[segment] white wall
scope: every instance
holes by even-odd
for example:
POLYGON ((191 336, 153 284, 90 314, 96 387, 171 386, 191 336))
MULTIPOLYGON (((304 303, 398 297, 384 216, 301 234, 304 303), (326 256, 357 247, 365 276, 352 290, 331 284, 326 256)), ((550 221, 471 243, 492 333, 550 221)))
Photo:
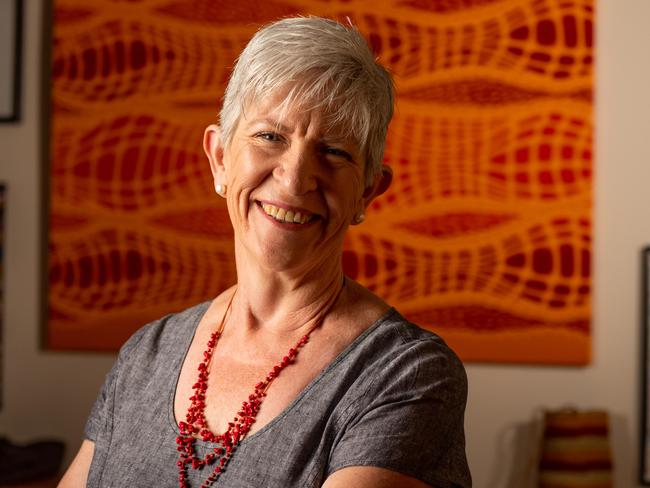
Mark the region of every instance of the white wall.
MULTIPOLYGON (((469 365, 470 394, 466 425, 469 457, 477 488, 522 487, 509 481, 512 472, 525 471, 528 467, 521 459, 530 435, 528 424, 544 408, 555 408, 566 405, 607 408, 612 415, 612 437, 616 467, 616 488, 636 487, 638 432, 639 337, 639 249, 650 242, 650 44, 650 0, 602 0, 598 3, 597 128, 595 203, 594 362, 585 368, 533 367, 469 365)), ((23 119, 20 124, 0 126, 0 180, 9 184, 6 220, 4 337, 2 347, 3 361, 4 405, 0 413, 0 434, 21 441, 43 436, 64 438, 72 452, 78 444, 86 414, 101 382, 113 359, 112 355, 50 353, 39 350, 38 296, 39 292, 40 201, 39 186, 41 19, 41 1, 26 0, 23 119)))
POLYGON ((39 308, 39 266, 41 239, 40 191, 41 163, 40 159, 41 69, 42 2, 38 0, 26 0, 25 5, 23 64, 23 120, 17 125, 0 125, 0 178, 8 187, 7 196, 4 267, 4 302, 2 352, 3 405, 0 414, 0 434, 21 441, 44 436, 51 436, 64 439, 71 450, 76 450, 82 432, 84 419, 105 373, 113 362, 113 355, 69 354, 40 351, 39 346, 40 339, 39 308))
POLYGON ((636 487, 638 457, 640 340, 639 310, 640 248, 650 243, 650 54, 650 30, 647 23, 650 18, 650 0, 602 0, 597 3, 597 25, 595 211, 593 338, 593 364, 585 368, 491 366, 469 365, 470 397, 466 421, 469 456, 477 487, 507 486, 491 480, 504 479, 512 464, 514 435, 522 425, 530 421, 541 408, 557 408, 569 404, 584 408, 595 407, 606 408, 612 415, 612 441, 615 460, 615 486, 621 488, 636 487))

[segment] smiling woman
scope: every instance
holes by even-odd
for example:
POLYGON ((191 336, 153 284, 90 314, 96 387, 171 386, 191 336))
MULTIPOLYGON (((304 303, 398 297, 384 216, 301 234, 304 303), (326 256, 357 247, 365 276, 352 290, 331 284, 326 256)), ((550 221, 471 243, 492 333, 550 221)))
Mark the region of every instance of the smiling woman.
POLYGON ((385 188, 391 176, 387 167, 381 168, 370 187, 364 191, 364 172, 367 166, 363 149, 354 136, 345 134, 342 124, 331 125, 319 109, 306 110, 296 103, 285 108, 286 90, 282 90, 262 103, 249 105, 243 112, 227 143, 223 132, 216 124, 206 129, 205 146, 216 184, 227 189, 228 208, 235 232, 237 268, 251 262, 280 272, 298 268, 327 274, 333 282, 340 278, 340 258, 344 234, 350 224, 355 223, 379 188, 385 188), (296 215, 305 222, 295 223, 296 215))
POLYGON ((355 29, 321 18, 289 18, 270 24, 257 33, 237 60, 225 97, 219 125, 208 126, 203 140, 218 195, 225 198, 234 230, 237 283, 212 300, 143 327, 122 348, 86 424, 86 439, 60 486, 255 487, 466 487, 471 485, 464 449, 463 418, 468 386, 462 364, 441 338, 406 321, 398 311, 343 274, 341 263, 343 240, 349 226, 363 223, 367 206, 388 188, 393 173, 381 163, 386 132, 393 110, 393 88, 390 76, 375 60, 365 41, 355 29))

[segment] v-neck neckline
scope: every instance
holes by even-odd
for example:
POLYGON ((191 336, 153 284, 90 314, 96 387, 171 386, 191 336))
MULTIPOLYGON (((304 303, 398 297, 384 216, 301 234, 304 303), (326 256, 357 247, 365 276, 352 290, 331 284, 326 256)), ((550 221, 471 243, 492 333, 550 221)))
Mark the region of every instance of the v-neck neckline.
MULTIPOLYGON (((258 430, 241 440, 238 446, 242 446, 262 435, 289 414, 313 388, 329 374, 335 367, 376 329, 394 315, 399 313, 393 306, 386 310, 377 320, 362 332, 327 364, 288 404, 285 408, 258 430)), ((195 306, 198 308, 197 317, 191 328, 192 334, 187 334, 189 338, 186 344, 177 370, 174 375, 175 380, 172 385, 171 393, 168 397, 168 411, 169 423, 176 437, 180 432, 174 410, 174 403, 182 368, 185 363, 191 345, 196 335, 198 327, 210 306, 211 300, 195 306)), ((207 442, 197 438, 195 442, 199 445, 208 448, 217 447, 218 443, 207 442)))

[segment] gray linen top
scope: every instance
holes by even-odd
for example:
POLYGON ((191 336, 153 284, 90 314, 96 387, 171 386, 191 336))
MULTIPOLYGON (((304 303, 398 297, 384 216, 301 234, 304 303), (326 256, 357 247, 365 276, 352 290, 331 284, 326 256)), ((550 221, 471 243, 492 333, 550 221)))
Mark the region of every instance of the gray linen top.
MULTIPOLYGON (((467 390, 466 376, 461 362, 439 337, 408 322, 392 308, 344 350, 273 420, 241 442, 220 478, 212 485, 218 487, 320 487, 330 474, 346 466, 377 466, 404 473, 439 488, 472 486, 466 459, 463 421, 467 390)), ((140 329, 121 348, 117 361, 108 375, 86 424, 85 436, 96 443, 89 474, 87 487, 178 487, 176 437, 179 433, 173 411, 175 388, 183 361, 199 322, 210 303, 206 302, 179 313, 167 316, 140 329)), ((191 488, 198 487, 213 469, 189 470, 188 477, 191 488)), ((197 440, 196 445, 201 456, 216 445, 197 440)))

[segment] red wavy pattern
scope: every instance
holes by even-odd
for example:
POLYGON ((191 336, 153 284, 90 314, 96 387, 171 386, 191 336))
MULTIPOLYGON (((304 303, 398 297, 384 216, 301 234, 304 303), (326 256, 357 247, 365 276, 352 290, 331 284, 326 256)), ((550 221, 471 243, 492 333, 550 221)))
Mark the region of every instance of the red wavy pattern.
POLYGON ((155 238, 137 231, 115 231, 107 230, 89 234, 84 240, 73 240, 65 246, 50 245, 50 261, 49 278, 51 299, 58 303, 60 310, 70 307, 78 308, 88 313, 135 307, 150 307, 152 302, 166 303, 172 307, 183 303, 198 293, 209 296, 215 288, 228 286, 235 277, 230 268, 232 250, 222 251, 208 243, 204 246, 189 249, 174 239, 159 237, 155 238))
POLYGON ((50 214, 50 225, 59 229, 63 231, 67 231, 81 228, 88 224, 90 220, 87 216, 67 215, 55 213, 50 214))
POLYGON ((245 23, 260 23, 265 22, 270 18, 279 18, 304 14, 304 10, 297 5, 269 0, 258 2, 254 5, 243 2, 233 2, 229 0, 187 0, 171 2, 155 9, 159 13, 170 16, 176 19, 200 23, 232 23, 236 24, 245 23))
MULTIPOLYGON (((422 296, 430 296, 437 300, 460 293, 471 293, 479 297, 498 297, 506 303, 516 300, 521 307, 525 303, 538 305, 549 311, 585 306, 589 303, 591 274, 591 226, 588 220, 560 218, 528 228, 524 234, 512 234, 495 243, 470 245, 470 241, 459 249, 454 246, 449 249, 424 249, 410 245, 398 245, 392 241, 363 234, 351 239, 343 257, 344 270, 350 277, 361 280, 372 290, 389 301, 400 303, 422 296)), ((435 327, 436 322, 420 322, 424 325, 435 327)), ((542 315, 539 319, 553 320, 542 315)))
POLYGON ((268 2, 187 0, 96 1, 56 0, 53 61, 50 228, 49 344, 58 348, 115 348, 142 323, 215 295, 235 280, 231 232, 223 199, 217 199, 200 144, 204 126, 214 123, 231 65, 256 28, 274 17, 301 13, 330 16, 359 26, 382 62, 399 78, 398 111, 390 129, 384 158, 394 170, 393 186, 369 209, 367 222, 350 230, 343 257, 345 270, 422 325, 440 332, 465 360, 582 363, 588 361, 591 275, 592 95, 594 16, 592 0, 393 0, 378 3, 314 0, 280 0, 268 2))
MULTIPOLYGON (((457 7, 458 20, 448 22, 442 19, 426 23, 415 20, 406 22, 374 11, 359 15, 351 11, 342 12, 338 18, 349 18, 366 33, 373 48, 391 70, 401 76, 408 77, 472 66, 494 72, 513 72, 530 74, 556 82, 564 82, 577 79, 588 79, 592 72, 594 36, 593 27, 593 9, 590 1, 558 3, 552 0, 537 0, 532 2, 522 1, 501 13, 498 18, 478 14, 474 21, 461 7, 469 6, 463 2, 438 2, 438 8, 457 7)), ((453 9, 443 10, 454 19, 453 9)))
POLYGON ((461 235, 465 235, 480 231, 486 230, 506 223, 516 218, 514 215, 481 214, 475 213, 450 213, 450 214, 430 216, 426 218, 406 221, 397 225, 398 227, 406 229, 414 233, 435 237, 451 237, 461 235))
POLYGON ((52 188, 53 198, 92 202, 102 207, 130 211, 137 211, 172 201, 204 201, 201 196, 212 186, 200 146, 200 126, 180 126, 144 114, 135 116, 122 116, 107 120, 70 139, 63 137, 58 141, 51 171, 56 180, 52 188))
POLYGON ((448 307, 426 309, 408 312, 408 318, 415 323, 435 324, 434 327, 444 330, 457 328, 465 330, 473 330, 479 332, 492 332, 496 331, 533 329, 541 327, 576 330, 585 333, 589 332, 590 326, 589 320, 574 320, 553 322, 546 319, 542 320, 528 317, 523 317, 504 311, 481 306, 452 306, 448 307))
POLYGON ((454 13, 461 11, 492 4, 497 3, 504 0, 401 0, 398 5, 428 12, 443 13, 454 13))
POLYGON ((478 120, 458 115, 437 118, 424 114, 398 114, 392 123, 389 141, 385 154, 385 160, 394 170, 393 184, 383 198, 372 203, 374 210, 382 210, 397 206, 404 208, 454 199, 480 199, 507 204, 514 201, 545 203, 587 195, 592 186, 592 138, 593 128, 590 120, 551 104, 534 114, 515 112, 514 116, 494 115, 478 120))
POLYGON ((520 103, 543 99, 568 97, 591 102, 592 96, 591 90, 578 90, 562 93, 552 93, 546 90, 533 90, 520 88, 502 83, 489 80, 473 79, 432 85, 401 91, 401 97, 407 100, 433 102, 448 104, 502 105, 510 103, 520 103))
POLYGON ((60 25, 66 23, 71 23, 78 22, 86 20, 93 15, 93 10, 76 7, 67 8, 58 6, 54 11, 54 19, 56 24, 60 25))
POLYGON ((216 113, 217 101, 221 95, 219 88, 228 77, 232 61, 245 45, 246 37, 215 43, 212 38, 189 32, 181 36, 170 26, 158 25, 137 21, 110 20, 94 28, 92 32, 79 33, 69 38, 55 37, 56 46, 52 68, 52 75, 59 97, 83 104, 96 104, 136 97, 141 100, 158 94, 183 92, 205 94, 205 98, 211 98, 216 113))
POLYGON ((186 211, 178 211, 159 216, 151 220, 151 222, 174 230, 175 231, 201 235, 207 237, 215 237, 231 239, 233 234, 233 228, 226 208, 199 208, 186 211))

